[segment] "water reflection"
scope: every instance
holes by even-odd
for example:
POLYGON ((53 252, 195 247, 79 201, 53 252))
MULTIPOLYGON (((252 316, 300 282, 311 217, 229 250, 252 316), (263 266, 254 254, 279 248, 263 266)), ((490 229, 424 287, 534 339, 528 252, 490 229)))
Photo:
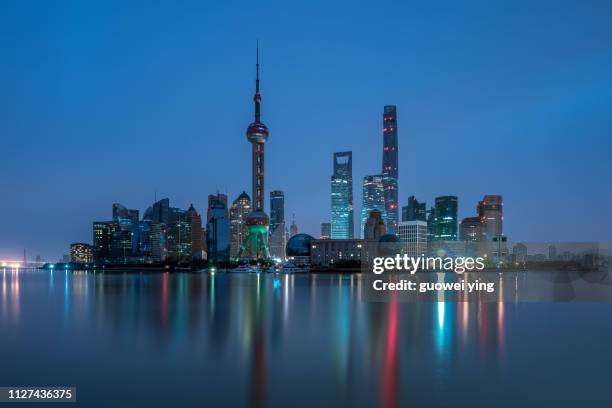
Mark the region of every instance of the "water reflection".
MULTIPOLYGON (((108 344, 120 344, 136 355, 151 347, 157 354, 184 355, 196 366, 208 367, 197 384, 231 383, 235 393, 233 402, 250 403, 254 406, 284 405, 299 393, 304 403, 340 404, 396 407, 416 398, 411 384, 418 381, 418 376, 427 376, 437 385, 450 381, 458 366, 467 362, 473 366, 479 356, 488 370, 495 370, 504 351, 506 310, 503 303, 447 302, 443 296, 431 303, 402 303, 396 297, 385 303, 362 302, 363 277, 359 275, 232 275, 220 272, 214 273, 149 274, 145 273, 111 274, 75 271, 28 272, 28 279, 39 280, 50 302, 45 304, 51 320, 55 311, 67 325, 108 344), (320 390, 310 395, 304 395, 306 386, 320 390)), ((31 316, 21 314, 20 271, 2 270, 1 290, 2 325, 9 321, 18 322, 31 316)), ((500 275, 501 287, 516 285, 515 277, 504 278, 500 275)), ((461 294, 463 300, 475 295, 461 294)))

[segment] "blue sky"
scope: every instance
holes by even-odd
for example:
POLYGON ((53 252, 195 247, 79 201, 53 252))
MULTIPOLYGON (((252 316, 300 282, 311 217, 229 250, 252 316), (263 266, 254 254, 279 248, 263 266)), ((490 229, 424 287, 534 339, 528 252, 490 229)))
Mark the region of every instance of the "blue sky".
POLYGON ((320 222, 329 221, 332 152, 353 150, 355 203, 359 215, 362 176, 381 172, 383 104, 398 105, 400 205, 412 194, 430 204, 436 195, 459 195, 460 217, 474 215, 476 203, 484 194, 503 194, 505 202, 505 233, 514 241, 610 241, 612 191, 610 187, 612 142, 612 4, 608 2, 454 2, 429 4, 404 2, 96 2, 7 2, 0 3, 0 40, 3 52, 0 68, 0 187, 4 197, 0 202, 0 258, 20 257, 25 246, 29 254, 54 259, 65 253, 70 242, 91 240, 91 221, 109 219, 113 201, 142 211, 157 197, 170 197, 171 205, 187 208, 191 202, 204 214, 207 194, 226 191, 232 200, 244 189, 250 194, 250 150, 244 132, 253 115, 255 40, 260 39, 263 120, 271 130, 266 150, 266 190, 280 189, 286 192, 286 217, 294 215, 301 231, 318 235, 320 222))

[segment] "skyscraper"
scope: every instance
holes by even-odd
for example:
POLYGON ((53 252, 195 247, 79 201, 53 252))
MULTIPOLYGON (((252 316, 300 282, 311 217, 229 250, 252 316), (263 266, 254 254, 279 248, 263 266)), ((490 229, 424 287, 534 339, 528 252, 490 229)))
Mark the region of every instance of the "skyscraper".
POLYGON ((364 238, 364 228, 372 210, 378 210, 381 214, 385 214, 385 192, 382 175, 372 175, 363 177, 363 198, 361 212, 360 237, 364 238))
POLYGON ((344 152, 335 152, 333 158, 333 174, 331 177, 331 237, 334 239, 346 239, 354 237, 353 189, 352 186, 352 152, 348 151, 344 152))
POLYGON ((453 241, 457 240, 457 220, 458 200, 456 196, 442 196, 435 199, 433 235, 433 240, 453 241))
POLYGON ((270 192, 270 211, 271 215, 270 222, 270 232, 269 243, 271 256, 278 259, 283 259, 285 256, 285 249, 287 241, 285 231, 284 202, 284 192, 279 190, 270 192))
POLYGON ((170 211, 169 200, 167 197, 156 202, 146 210, 144 214, 143 219, 147 219, 168 225, 169 221, 169 215, 170 211))
POLYGON ((113 262, 124 263, 128 263, 134 254, 134 250, 137 246, 138 235, 137 235, 139 219, 139 211, 134 209, 129 209, 118 203, 112 204, 112 216, 113 222, 119 226, 113 229, 112 240, 112 254, 113 262))
POLYGON ((402 221, 426 221, 426 203, 417 201, 414 195, 408 198, 408 205, 403 207, 402 208, 402 221))
POLYGON ((480 217, 467 217, 462 220, 459 227, 460 231, 459 237, 461 241, 480 242, 484 240, 484 230, 482 221, 480 217))
POLYGON ((321 223, 321 226, 320 239, 330 239, 331 237, 331 223, 321 223))
POLYGON ((233 259, 238 256, 240 247, 247 235, 247 229, 245 223, 246 217, 251 211, 251 200, 248 194, 244 190, 233 202, 229 212, 230 220, 230 232, 231 236, 230 251, 230 257, 233 259))
POLYGON ((200 215, 194 208, 192 203, 187 211, 189 219, 191 230, 191 234, 192 248, 191 254, 192 258, 198 259, 202 259, 203 255, 203 247, 202 220, 200 215))
POLYGON ((270 193, 270 232, 273 233, 279 225, 285 221, 284 212, 284 192, 279 190, 275 190, 270 193))
POLYGON ((223 263, 229 261, 230 241, 230 225, 227 208, 227 196, 219 194, 215 195, 209 195, 208 200, 209 206, 207 212, 207 242, 208 260, 213 263, 223 263))
POLYGON ((259 69, 258 48, 257 46, 256 61, 256 88, 254 97, 255 109, 255 120, 248 127, 246 133, 247 138, 252 146, 252 190, 253 210, 247 217, 245 221, 248 231, 247 237, 240 250, 239 256, 255 260, 260 259, 268 260, 271 256, 269 251, 268 236, 269 219, 264 210, 264 147, 269 135, 268 127, 260 121, 261 99, 259 88, 259 69))
POLYGON ((97 221, 93 223, 93 252, 94 260, 99 263, 112 262, 112 240, 113 230, 119 226, 113 222, 97 221))
POLYGON ((478 203, 477 212, 483 224, 485 237, 487 241, 491 241, 494 237, 503 235, 503 200, 501 195, 485 195, 483 199, 478 203))
POLYGON ((167 231, 168 253, 168 257, 172 260, 181 263, 187 263, 191 261, 192 255, 192 232, 190 216, 186 210, 174 207, 170 207, 170 218, 167 231))
POLYGON ((382 172, 385 194, 385 211, 383 214, 388 233, 396 233, 398 220, 398 146, 397 123, 397 114, 395 105, 384 106, 383 119, 383 145, 382 172))

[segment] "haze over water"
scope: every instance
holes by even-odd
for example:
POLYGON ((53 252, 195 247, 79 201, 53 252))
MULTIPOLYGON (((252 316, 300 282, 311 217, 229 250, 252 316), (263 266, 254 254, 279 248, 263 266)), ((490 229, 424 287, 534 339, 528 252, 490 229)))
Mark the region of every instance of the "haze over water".
MULTIPOLYGON (((171 406, 176 403, 186 406, 332 406, 343 403, 353 406, 526 406, 609 406, 612 330, 611 303, 502 303, 402 302, 374 303, 364 301, 365 277, 358 275, 242 275, 198 273, 157 274, 137 273, 114 274, 4 269, 0 271, 0 386, 77 386, 77 401, 88 406, 171 406)), ((506 274, 499 278, 508 287, 526 274, 506 274)))

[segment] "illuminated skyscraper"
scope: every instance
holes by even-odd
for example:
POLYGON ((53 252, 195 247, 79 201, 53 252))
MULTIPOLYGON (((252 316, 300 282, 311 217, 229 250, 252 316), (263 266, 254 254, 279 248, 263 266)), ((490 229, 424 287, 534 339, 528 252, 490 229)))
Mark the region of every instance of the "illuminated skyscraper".
POLYGON ((457 228, 457 220, 458 200, 456 196, 443 196, 439 197, 436 197, 435 202, 433 225, 433 241, 454 241, 458 239, 457 228))
POLYGON ((191 220, 188 211, 178 208, 170 207, 170 219, 167 232, 168 252, 168 257, 172 260, 181 263, 190 263, 192 256, 192 235, 191 220))
POLYGON ((354 237, 353 189, 352 188, 352 151, 334 153, 333 172, 331 179, 331 235, 332 239, 348 239, 354 237))
POLYGON ((240 246, 247 236, 247 229, 245 224, 246 218, 252 209, 251 204, 251 200, 248 194, 244 191, 234 200, 230 210, 230 223, 231 241, 230 256, 232 259, 237 257, 239 252, 240 246))
POLYGON ((208 260, 213 263, 223 263, 229 261, 230 243, 230 224, 227 207, 227 196, 222 194, 209 195, 208 199, 207 222, 207 226, 206 230, 207 236, 207 250, 208 260))
POLYGON ((361 212, 360 237, 364 239, 364 228, 372 210, 378 210, 381 214, 385 214, 385 193, 382 175, 372 175, 363 177, 363 198, 361 212))
POLYGON ((383 218, 387 227, 387 233, 397 233, 398 213, 398 146, 397 123, 397 114, 395 105, 388 105, 384 107, 383 118, 383 145, 382 172, 385 194, 385 212, 383 212, 383 218))
POLYGON ((484 226, 484 233, 487 241, 491 241, 495 237, 503 235, 503 200, 501 195, 485 195, 482 201, 479 202, 477 208, 478 214, 484 226))
POLYGON ((285 221, 284 212, 284 192, 279 190, 274 191, 270 192, 270 232, 273 233, 279 225, 285 221))
POLYGON ((285 255, 285 249, 287 241, 285 231, 284 202, 284 192, 279 190, 270 192, 270 211, 271 215, 270 222, 270 230, 269 243, 271 256, 278 259, 284 259, 285 255))
POLYGON ((257 47, 256 70, 256 88, 254 97, 255 109, 255 121, 249 125, 246 132, 247 139, 252 144, 252 190, 253 210, 247 217, 245 223, 248 229, 248 234, 246 239, 240 249, 239 253, 239 257, 254 260, 260 259, 267 260, 271 258, 269 249, 268 236, 269 219, 264 210, 264 146, 269 134, 268 128, 260 121, 261 98, 259 87, 259 72, 258 49, 257 47))

